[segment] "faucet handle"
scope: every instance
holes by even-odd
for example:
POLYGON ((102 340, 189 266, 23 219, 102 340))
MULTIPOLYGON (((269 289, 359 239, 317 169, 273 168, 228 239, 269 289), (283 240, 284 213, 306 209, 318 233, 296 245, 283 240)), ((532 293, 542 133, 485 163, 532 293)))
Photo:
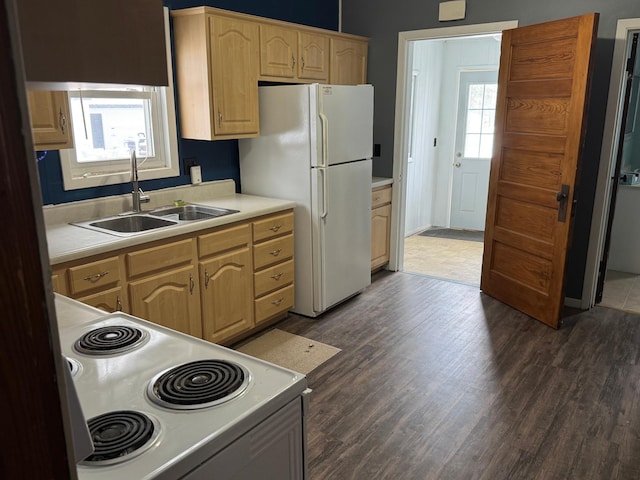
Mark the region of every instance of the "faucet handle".
POLYGON ((150 198, 149 195, 145 194, 142 189, 143 188, 139 188, 139 201, 142 203, 148 203, 150 202, 150 198))

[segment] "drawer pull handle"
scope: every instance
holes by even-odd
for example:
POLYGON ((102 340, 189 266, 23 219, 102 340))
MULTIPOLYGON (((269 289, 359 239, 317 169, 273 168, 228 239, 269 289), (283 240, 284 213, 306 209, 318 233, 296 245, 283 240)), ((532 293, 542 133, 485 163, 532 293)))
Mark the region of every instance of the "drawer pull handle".
POLYGON ((277 281, 278 280, 282 277, 283 273, 280 273, 273 275, 271 278, 277 281))
POLYGON ((209 281, 211 280, 211 276, 208 273, 206 268, 204 273, 205 279, 205 288, 208 288, 209 281))
POLYGON ((116 310, 118 311, 122 311, 122 303, 119 295, 118 294, 116 301, 116 310))
POLYGON ((272 232, 276 232, 283 226, 280 224, 276 225, 275 225, 269 228, 269 230, 274 231, 272 232))
POLYGON ((274 305, 279 306, 281 304, 284 299, 285 298, 281 297, 280 298, 271 302, 274 305))
POLYGON ((195 286, 193 276, 190 272, 189 277, 189 292, 192 296, 193 293, 194 287, 195 286))
POLYGON ((270 252, 269 252, 272 256, 276 257, 280 254, 282 250, 281 249, 277 249, 275 250, 274 250, 270 252))
POLYGON ((92 282, 96 281, 105 276, 109 274, 109 271, 105 271, 97 274, 85 277, 84 276, 84 280, 92 282))
POLYGON ((374 197, 374 202, 378 201, 380 198, 381 197, 376 196, 378 197, 374 197))

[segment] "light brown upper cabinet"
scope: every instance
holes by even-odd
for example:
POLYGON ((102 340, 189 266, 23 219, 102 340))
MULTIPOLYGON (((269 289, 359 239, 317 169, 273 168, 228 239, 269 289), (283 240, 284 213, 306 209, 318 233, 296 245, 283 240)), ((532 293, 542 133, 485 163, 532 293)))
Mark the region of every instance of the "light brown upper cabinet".
POLYGON ((209 7, 194 7, 172 11, 178 99, 182 137, 203 140, 234 139, 259 136, 258 80, 284 83, 311 83, 366 84, 366 66, 368 42, 367 38, 209 7))
POLYGON ((267 80, 274 76, 276 80, 284 81, 293 80, 327 82, 329 75, 329 37, 321 34, 305 32, 283 26, 267 24, 261 24, 260 29, 260 77, 267 80))
POLYGON ((366 83, 367 63, 367 51, 368 45, 366 41, 347 38, 332 38, 330 54, 331 61, 330 70, 330 83, 335 84, 354 85, 366 83))
POLYGON ((258 47, 259 29, 257 24, 234 16, 220 16, 208 14, 202 6, 194 9, 173 12, 177 84, 182 136, 186 138, 208 140, 251 137, 259 134, 258 99, 257 87, 259 55, 258 47))
POLYGON ((34 145, 35 150, 56 150, 60 149, 73 148, 73 139, 71 128, 68 95, 66 91, 28 91, 28 99, 34 145))

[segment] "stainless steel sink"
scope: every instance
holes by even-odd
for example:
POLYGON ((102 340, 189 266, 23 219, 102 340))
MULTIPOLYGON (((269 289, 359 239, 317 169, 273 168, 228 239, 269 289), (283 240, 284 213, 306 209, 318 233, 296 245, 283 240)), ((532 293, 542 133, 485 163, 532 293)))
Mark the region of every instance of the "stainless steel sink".
POLYGON ((101 219, 96 219, 79 222, 72 222, 73 225, 118 236, 128 237, 145 233, 149 231, 214 218, 238 212, 238 210, 227 209, 194 204, 188 204, 180 206, 167 206, 140 213, 132 213, 109 217, 101 219))
POLYGON ((122 233, 136 233, 178 224, 177 222, 161 218, 144 215, 129 215, 97 221, 89 223, 90 226, 122 233))
POLYGON ((179 221, 190 221, 203 220, 222 216, 238 212, 238 210, 234 210, 193 204, 186 204, 188 205, 176 206, 171 206, 163 207, 149 211, 150 215, 168 218, 179 221))

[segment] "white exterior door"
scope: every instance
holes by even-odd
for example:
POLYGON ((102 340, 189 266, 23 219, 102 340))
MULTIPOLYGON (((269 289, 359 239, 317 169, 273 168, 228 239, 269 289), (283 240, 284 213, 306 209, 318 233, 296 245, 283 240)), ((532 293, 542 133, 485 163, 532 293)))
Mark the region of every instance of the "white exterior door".
POLYGON ((487 204, 489 178, 493 141, 497 87, 497 71, 460 72, 459 100, 456 132, 455 155, 453 163, 450 227, 474 230, 484 230, 487 204))

